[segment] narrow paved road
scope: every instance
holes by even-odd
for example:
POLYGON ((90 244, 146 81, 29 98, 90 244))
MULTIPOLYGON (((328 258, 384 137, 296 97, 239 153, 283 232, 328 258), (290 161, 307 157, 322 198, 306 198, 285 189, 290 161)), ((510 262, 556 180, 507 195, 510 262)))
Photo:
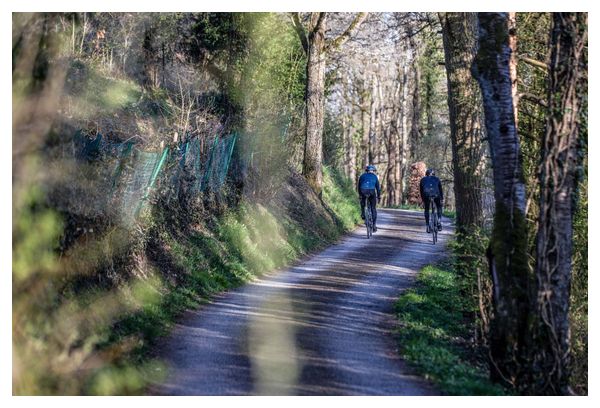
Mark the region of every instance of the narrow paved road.
POLYGON ((197 311, 187 313, 166 341, 160 357, 167 361, 170 370, 166 381, 152 388, 150 393, 164 395, 432 395, 437 392, 430 384, 415 376, 399 356, 392 332, 395 326, 393 305, 400 292, 411 285, 419 269, 443 256, 445 242, 450 233, 448 227, 444 230, 437 245, 432 245, 429 234, 425 234, 422 213, 402 210, 380 210, 378 223, 379 229, 372 239, 367 240, 364 227, 360 227, 339 242, 296 266, 264 277, 257 281, 218 297, 210 304, 197 311))

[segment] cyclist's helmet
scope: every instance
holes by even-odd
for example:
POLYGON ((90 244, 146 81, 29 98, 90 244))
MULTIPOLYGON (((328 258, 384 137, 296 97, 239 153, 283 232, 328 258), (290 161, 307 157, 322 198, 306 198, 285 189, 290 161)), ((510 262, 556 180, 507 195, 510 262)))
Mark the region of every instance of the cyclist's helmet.
POLYGON ((426 172, 426 176, 435 176, 435 170, 433 169, 427 169, 426 172))
POLYGON ((370 171, 374 172, 376 171, 376 167, 373 165, 367 165, 365 169, 366 171, 370 171))

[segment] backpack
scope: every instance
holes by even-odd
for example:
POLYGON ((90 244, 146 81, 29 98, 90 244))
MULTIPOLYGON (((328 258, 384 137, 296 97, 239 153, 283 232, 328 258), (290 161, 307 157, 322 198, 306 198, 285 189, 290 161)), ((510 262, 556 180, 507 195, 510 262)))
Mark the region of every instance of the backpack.
POLYGON ((427 177, 424 182, 423 190, 425 195, 428 197, 437 197, 439 192, 438 189, 437 182, 436 184, 436 179, 432 177, 427 177))

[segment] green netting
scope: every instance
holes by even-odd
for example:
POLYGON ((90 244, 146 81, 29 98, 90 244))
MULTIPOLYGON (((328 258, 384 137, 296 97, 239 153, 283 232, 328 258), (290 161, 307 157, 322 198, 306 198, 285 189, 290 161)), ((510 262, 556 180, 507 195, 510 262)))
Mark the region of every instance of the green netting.
POLYGON ((154 186, 158 176, 168 156, 169 152, 169 148, 167 146, 163 151, 161 156, 157 163, 156 163, 143 197, 138 206, 135 214, 138 215, 140 210, 141 210, 142 206, 146 201, 150 193, 154 186))
POLYGON ((184 144, 179 144, 170 151, 163 170, 165 174, 164 178, 168 184, 167 188, 168 200, 170 201, 178 197, 181 189, 181 182, 180 180, 183 174, 183 170, 188 143, 182 143, 184 144))
POLYGON ((202 161, 202 153, 199 139, 196 138, 191 140, 188 144, 187 156, 189 165, 188 170, 192 175, 192 179, 191 188, 194 194, 196 194, 201 191, 202 167, 201 163, 202 161))
POLYGON ((119 181, 122 186, 119 192, 121 214, 126 218, 136 218, 143 200, 147 195, 147 190, 160 158, 159 153, 141 151, 133 148, 132 153, 128 159, 127 167, 119 181))
POLYGON ((229 167, 231 158, 237 137, 236 133, 223 138, 216 139, 212 147, 209 160, 207 165, 203 172, 201 191, 205 191, 207 189, 214 191, 218 191, 224 183, 229 167))
POLYGON ((135 219, 155 189, 156 185, 161 184, 161 194, 166 194, 168 200, 177 199, 182 192, 194 196, 206 191, 219 191, 225 182, 237 136, 233 134, 225 137, 214 137, 208 146, 208 151, 203 151, 204 144, 196 137, 171 147, 167 147, 160 152, 148 152, 140 150, 131 143, 114 143, 106 140, 99 134, 93 137, 87 137, 78 132, 73 139, 77 157, 90 163, 95 166, 104 166, 105 171, 110 175, 109 188, 112 204, 116 205, 123 218, 127 220, 135 219))

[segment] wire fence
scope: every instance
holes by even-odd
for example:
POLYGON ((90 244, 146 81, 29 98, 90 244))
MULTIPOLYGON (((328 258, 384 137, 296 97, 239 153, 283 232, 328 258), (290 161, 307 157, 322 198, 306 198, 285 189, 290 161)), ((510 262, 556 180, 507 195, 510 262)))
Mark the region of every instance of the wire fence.
POLYGON ((177 199, 181 193, 197 196, 208 191, 217 192, 221 190, 230 167, 231 159, 238 135, 234 133, 224 136, 215 135, 208 143, 203 139, 186 137, 187 140, 165 147, 159 151, 143 151, 132 142, 115 143, 100 134, 90 138, 77 131, 73 140, 73 149, 77 160, 89 162, 102 169, 97 173, 111 175, 103 177, 106 190, 105 205, 115 205, 126 222, 136 219, 153 194, 161 187, 161 191, 165 192, 168 201, 177 199))

